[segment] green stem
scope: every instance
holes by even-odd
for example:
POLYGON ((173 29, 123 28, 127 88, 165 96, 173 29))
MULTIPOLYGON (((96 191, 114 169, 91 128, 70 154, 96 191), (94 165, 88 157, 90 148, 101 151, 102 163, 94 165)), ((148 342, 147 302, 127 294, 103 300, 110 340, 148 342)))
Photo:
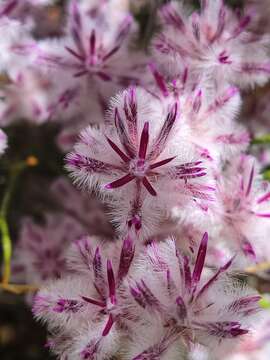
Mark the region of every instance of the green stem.
POLYGON ((12 245, 7 218, 8 211, 10 203, 16 184, 17 179, 26 166, 25 162, 17 164, 11 171, 10 181, 7 189, 4 196, 0 210, 0 231, 2 235, 1 239, 3 252, 3 278, 2 282, 5 284, 8 284, 10 279, 11 267, 12 245))
POLYGON ((251 142, 252 145, 270 145, 270 134, 266 134, 260 137, 254 138, 251 142))

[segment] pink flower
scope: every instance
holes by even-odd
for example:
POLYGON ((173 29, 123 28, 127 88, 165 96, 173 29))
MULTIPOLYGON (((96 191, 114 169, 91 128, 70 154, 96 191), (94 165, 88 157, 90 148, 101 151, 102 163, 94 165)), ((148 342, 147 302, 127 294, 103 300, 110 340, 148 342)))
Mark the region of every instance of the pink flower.
POLYGON ((195 77, 207 81, 215 90, 221 84, 236 84, 242 87, 258 84, 263 85, 269 79, 270 65, 267 49, 269 41, 267 36, 260 36, 247 30, 254 17, 251 12, 239 17, 224 4, 223 0, 216 1, 201 1, 201 12, 194 12, 189 16, 183 6, 173 1, 161 8, 160 15, 163 25, 163 30, 154 40, 153 45, 155 52, 155 56, 161 64, 170 68, 172 73, 176 74, 187 65, 195 77))
MULTIPOLYGON (((34 312, 37 317, 45 319, 51 324, 53 328, 59 325, 62 329, 56 338, 66 335, 70 339, 68 349, 70 359, 89 359, 93 358, 101 359, 114 354, 119 346, 118 340, 125 335, 125 313, 120 303, 122 283, 128 272, 134 255, 134 246, 132 241, 129 237, 123 241, 122 246, 117 242, 104 245, 96 238, 83 238, 75 243, 69 255, 70 270, 73 270, 73 276, 64 278, 57 282, 53 282, 38 293, 34 307, 34 312), (110 260, 104 257, 110 256, 110 260)), ((55 351, 63 355, 60 344, 59 350, 56 345, 55 351)), ((55 338, 53 338, 53 344, 55 344, 55 338)))
POLYGON ((221 199, 223 207, 223 212, 220 219, 221 227, 220 238, 234 251, 242 251, 249 260, 258 261, 269 260, 268 245, 268 235, 270 227, 270 210, 269 203, 270 197, 269 184, 263 181, 258 173, 258 165, 252 156, 242 155, 233 160, 219 179, 217 187, 217 197, 221 199))
POLYGON ((56 202, 58 208, 66 215, 72 218, 81 225, 81 226, 88 235, 97 235, 109 237, 113 236, 113 230, 105 211, 104 207, 97 197, 87 192, 81 192, 77 190, 67 178, 59 177, 53 183, 50 189, 50 193, 56 202))
POLYGON ((55 278, 59 278, 67 269, 65 259, 65 251, 75 239, 86 233, 80 224, 70 217, 59 214, 46 214, 46 223, 42 225, 35 224, 31 218, 24 218, 21 225, 19 237, 14 257, 13 266, 13 277, 18 281, 35 285, 39 285, 44 282, 55 278))
MULTIPOLYGON (((178 203, 183 196, 190 199, 203 197, 204 192, 208 191, 205 182, 206 170, 198 156, 193 145, 186 142, 179 134, 179 124, 181 125, 181 115, 177 101, 164 113, 160 103, 152 96, 143 90, 131 88, 118 96, 112 103, 111 111, 106 125, 97 130, 89 127, 82 132, 80 141, 75 147, 75 151, 67 156, 67 167, 78 184, 84 185, 91 190, 98 187, 99 191, 105 195, 111 194, 116 201, 115 205, 116 211, 122 211, 122 222, 119 226, 134 226, 138 231, 142 226, 144 209, 150 211, 152 219, 159 216, 161 222, 162 216, 158 214, 178 203)), ((149 236, 146 225, 143 230, 149 236)))
POLYGON ((179 359, 179 351, 187 351, 192 345, 202 343, 216 354, 223 348, 236 346, 240 338, 249 332, 250 324, 258 310, 259 296, 226 274, 232 260, 223 265, 216 271, 207 271, 204 267, 208 236, 204 234, 194 264, 176 248, 173 239, 162 243, 150 243, 133 261, 134 247, 132 238, 126 238, 120 247, 118 242, 105 245, 97 244, 96 239, 82 239, 76 242, 68 261, 73 275, 52 282, 43 288, 37 295, 34 307, 34 313, 38 318, 46 321, 52 332, 51 344, 54 351, 61 356, 65 355, 67 359, 100 359, 113 356, 122 350, 124 359, 145 359, 155 357, 159 359, 179 359), (106 262, 104 255, 111 257, 106 262), (64 337, 66 347, 62 347, 64 337))

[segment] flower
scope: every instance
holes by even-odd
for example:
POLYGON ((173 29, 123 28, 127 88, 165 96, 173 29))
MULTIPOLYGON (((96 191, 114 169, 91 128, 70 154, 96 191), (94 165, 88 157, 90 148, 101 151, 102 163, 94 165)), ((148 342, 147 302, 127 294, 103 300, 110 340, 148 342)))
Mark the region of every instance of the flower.
POLYGON ((77 190, 67 178, 59 177, 52 184, 50 190, 51 197, 52 197, 60 211, 67 216, 71 217, 77 222, 78 222, 88 235, 97 235, 110 237, 114 234, 104 207, 97 197, 87 192, 81 192, 77 190))
POLYGON ((132 26, 133 20, 129 13, 121 11, 121 17, 117 15, 117 10, 113 10, 116 14, 117 22, 111 24, 111 19, 108 17, 107 8, 103 8, 102 3, 99 4, 93 16, 90 16, 87 10, 83 6, 79 6, 78 2, 75 0, 70 2, 67 35, 68 36, 60 38, 57 42, 48 40, 37 43, 37 48, 36 53, 37 57, 36 62, 39 66, 48 67, 61 72, 72 79, 74 84, 87 82, 89 87, 90 83, 95 82, 93 94, 97 91, 101 94, 104 93, 110 93, 110 89, 115 89, 115 85, 120 87, 133 81, 137 82, 137 79, 130 76, 130 66, 125 70, 124 61, 127 55, 127 45, 132 26))
POLYGON ((240 338, 248 332, 258 310, 259 297, 256 292, 252 292, 237 280, 226 274, 233 260, 231 260, 215 271, 203 271, 207 247, 208 235, 204 234, 195 262, 191 265, 191 260, 177 249, 173 240, 159 243, 153 242, 146 247, 134 258, 134 245, 131 238, 127 238, 122 242, 112 243, 105 247, 94 238, 84 238, 76 242, 69 256, 70 269, 74 274, 64 276, 61 280, 53 281, 40 290, 35 300, 34 311, 37 318, 47 322, 51 333, 50 343, 54 352, 69 359, 101 359, 119 354, 124 359, 145 359, 153 357, 161 359, 178 359, 180 353, 188 352, 189 347, 194 344, 203 344, 216 354, 225 346, 236 346, 240 338), (111 254, 106 262, 104 256, 111 254))
POLYGON ((65 254, 66 250, 75 239, 85 234, 84 230, 79 223, 70 217, 60 214, 55 214, 47 213, 45 217, 45 224, 41 225, 37 224, 30 218, 23 218, 21 224, 18 243, 17 242, 13 264, 13 278, 20 282, 39 286, 43 283, 49 280, 60 277, 67 269, 65 259, 65 254))
POLYGON ((259 167, 252 156, 240 155, 229 164, 222 176, 220 176, 217 186, 217 197, 221 199, 223 208, 220 221, 220 241, 225 243, 231 250, 237 252, 242 251, 249 261, 269 261, 267 247, 268 239, 270 211, 269 204, 270 195, 269 190, 269 184, 261 179, 259 173, 259 167))
POLYGON ((65 277, 57 282, 52 282, 43 288, 37 295, 34 306, 34 312, 37 317, 47 321, 52 330, 59 326, 62 330, 51 341, 53 350, 61 356, 66 353, 69 359, 89 359, 94 358, 101 359, 105 356, 111 356, 118 350, 120 338, 126 337, 125 316, 119 302, 123 280, 127 276, 134 254, 134 247, 132 239, 126 238, 122 244, 110 242, 105 245, 98 239, 85 237, 75 242, 68 259, 73 275, 65 277), (63 350, 61 344, 59 348, 57 338, 67 338, 67 349, 63 350), (111 257, 106 261, 107 256, 111 257))
POLYGON ((233 156, 245 151, 250 141, 248 130, 235 121, 241 107, 241 99, 238 87, 227 85, 220 85, 218 90, 215 93, 209 92, 209 85, 207 82, 194 79, 192 75, 189 67, 187 67, 179 74, 172 79, 166 73, 159 70, 155 63, 150 63, 150 68, 154 81, 150 82, 146 87, 149 92, 159 98, 166 111, 166 109, 177 101, 181 112, 181 126, 180 130, 187 141, 194 144, 200 157, 210 160, 213 166, 218 169, 220 165, 233 156), (202 145, 202 136, 204 140, 202 145))
POLYGON ((160 243, 151 243, 140 256, 130 273, 129 288, 133 301, 126 308, 144 322, 134 327, 135 335, 126 359, 144 359, 154 357, 161 359, 179 359, 179 351, 186 352, 194 345, 203 344, 212 352, 213 358, 220 358, 223 351, 228 352, 236 345, 243 335, 247 334, 252 323, 252 318, 259 308, 258 304, 259 296, 243 286, 239 281, 226 274, 233 260, 232 259, 218 268, 216 272, 208 271, 204 268, 208 237, 206 232, 202 238, 194 264, 192 265, 190 259, 177 249, 173 240, 160 243), (248 321, 247 315, 252 316, 248 321))
POLYGON ((215 90, 222 84, 235 84, 244 88, 248 86, 257 84, 262 85, 268 81, 270 69, 269 57, 267 49, 269 41, 268 35, 261 36, 248 30, 253 19, 252 12, 239 17, 224 4, 223 0, 216 1, 201 1, 201 12, 194 12, 189 15, 182 5, 172 2, 161 8, 160 13, 163 29, 153 42, 154 54, 162 66, 171 69, 172 74, 178 74, 184 66, 189 66, 191 71, 196 78, 203 79, 215 90))
MULTIPOLYGON (((181 203, 181 197, 188 198, 192 201, 196 198, 204 198, 204 194, 208 189, 205 183, 206 171, 193 146, 185 141, 178 129, 181 115, 176 101, 164 115, 162 106, 155 98, 142 89, 133 87, 117 96, 112 103, 111 110, 107 123, 98 130, 91 127, 86 128, 81 135, 81 139, 75 147, 73 152, 67 156, 67 167, 75 181, 91 190, 97 188, 103 195, 111 195, 116 200, 114 208, 118 211, 122 211, 123 220, 120 226, 135 226, 136 230, 140 230, 144 221, 142 212, 150 211, 149 215, 154 219, 157 215, 162 221, 162 212, 169 210, 173 204, 181 203)), ((150 234, 147 229, 143 229, 149 237, 150 234)))

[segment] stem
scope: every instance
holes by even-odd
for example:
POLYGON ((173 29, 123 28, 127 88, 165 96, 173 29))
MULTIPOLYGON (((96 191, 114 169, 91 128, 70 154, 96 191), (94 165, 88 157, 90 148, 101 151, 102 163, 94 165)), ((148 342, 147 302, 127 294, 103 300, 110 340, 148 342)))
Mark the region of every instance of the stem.
POLYGON ((11 273, 11 265, 10 267, 12 252, 12 245, 7 218, 8 211, 10 203, 16 184, 17 179, 21 173, 27 166, 26 162, 22 162, 15 165, 13 169, 11 170, 10 181, 2 202, 0 209, 0 231, 2 235, 1 239, 3 252, 3 276, 2 283, 5 285, 9 284, 10 277, 11 273))

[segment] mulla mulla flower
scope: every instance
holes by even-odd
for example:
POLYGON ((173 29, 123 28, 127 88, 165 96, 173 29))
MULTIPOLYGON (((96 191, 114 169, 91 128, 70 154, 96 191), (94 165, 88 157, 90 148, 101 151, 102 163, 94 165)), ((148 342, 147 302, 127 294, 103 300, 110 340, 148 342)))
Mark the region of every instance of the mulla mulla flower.
MULTIPOLYGON (((161 105, 155 98, 142 89, 133 87, 119 95, 112 101, 111 110, 106 124, 97 129, 89 127, 82 132, 80 140, 72 152, 67 157, 67 167, 76 182, 90 189, 98 188, 103 195, 112 195, 116 200, 114 206, 117 212, 124 211, 124 224, 133 225, 138 229, 142 227, 144 220, 140 213, 149 211, 154 219, 158 213, 162 221, 162 212, 169 210, 173 204, 178 204, 183 196, 191 201, 195 198, 205 198, 208 191, 206 167, 198 157, 192 144, 186 142, 184 136, 178 131, 181 124, 181 112, 176 101, 165 114, 161 105)), ((144 228, 147 236, 151 234, 144 228)))
POLYGON ((196 77, 204 79, 215 89, 221 84, 234 84, 244 87, 257 84, 262 85, 268 81, 270 72, 269 49, 269 35, 259 36, 248 29, 253 20, 251 12, 240 17, 224 4, 223 0, 211 1, 201 1, 201 11, 190 14, 183 8, 183 4, 171 2, 160 9, 160 15, 164 30, 153 40, 153 46, 156 56, 160 63, 170 69, 172 74, 176 74, 186 66, 190 66, 192 72, 196 77))
POLYGON ((209 94, 207 83, 193 78, 190 67, 186 67, 182 72, 175 76, 173 80, 167 75, 165 71, 160 71, 154 63, 150 63, 150 68, 154 81, 146 86, 148 91, 158 97, 165 108, 177 101, 181 110, 181 134, 184 134, 187 141, 194 144, 200 157, 210 160, 216 166, 230 158, 241 151, 245 151, 250 141, 250 137, 248 131, 234 120, 240 110, 241 104, 241 99, 239 90, 237 87, 229 85, 219 87, 215 94, 209 94), (204 141, 201 140, 203 136, 204 141))
POLYGON ((146 359, 179 359, 180 354, 188 353, 192 346, 196 344, 204 344, 213 354, 213 358, 217 359, 227 352, 232 350, 245 334, 249 333, 250 327, 259 309, 258 303, 260 296, 246 287, 228 274, 228 270, 232 263, 233 259, 222 265, 216 271, 208 270, 204 266, 206 256, 208 237, 206 232, 201 241, 194 263, 177 249, 173 240, 168 240, 161 243, 154 242, 148 245, 133 267, 126 284, 129 288, 129 293, 127 311, 135 316, 136 313, 141 322, 134 329, 133 341, 125 359, 141 360, 146 359))
POLYGON ((259 166, 254 157, 243 154, 236 158, 227 166, 223 174, 219 179, 217 183, 217 197, 221 199, 223 209, 217 229, 220 229, 220 241, 223 241, 230 248, 234 251, 241 251, 246 255, 247 259, 254 261, 269 261, 269 252, 268 237, 270 226, 270 191, 268 182, 263 181, 259 173, 259 166))
POLYGON ((64 177, 58 177, 52 184, 50 190, 51 197, 55 200, 57 207, 65 214, 77 221, 82 227, 88 235, 102 235, 108 237, 113 236, 113 231, 104 207, 100 200, 92 194, 85 192, 81 192, 74 187, 70 180, 64 177))
POLYGON ((130 68, 126 68, 126 74, 124 73, 125 67, 124 63, 127 56, 127 45, 133 22, 132 16, 128 13, 121 12, 122 18, 116 16, 118 22, 112 25, 106 11, 100 3, 98 7, 101 11, 96 11, 95 17, 91 17, 86 10, 75 0, 71 2, 69 12, 69 20, 67 30, 67 36, 59 39, 59 41, 47 41, 38 43, 36 53, 37 57, 36 61, 38 66, 49 67, 61 72, 64 71, 65 76, 72 77, 74 82, 83 81, 94 82, 96 88, 102 92, 107 91, 113 86, 111 83, 121 86, 125 85, 132 81, 136 82, 136 78, 130 76, 130 68))
POLYGON ((45 217, 45 224, 37 224, 30 218, 24 218, 21 223, 18 242, 15 251, 13 266, 13 278, 20 282, 38 285, 49 280, 59 278, 66 270, 65 254, 66 250, 75 239, 85 234, 85 231, 81 224, 75 220, 70 216, 58 213, 54 214, 48 212, 45 217))
POLYGON ((34 314, 40 319, 45 320, 52 331, 50 344, 53 351, 60 356, 71 360, 80 359, 104 359, 114 355, 119 349, 120 341, 124 342, 128 335, 126 313, 121 303, 123 282, 129 271, 134 255, 135 248, 132 239, 128 237, 122 241, 105 243, 100 239, 83 237, 75 242, 68 256, 67 260, 71 274, 56 282, 52 282, 43 288, 36 296, 34 307, 34 314), (55 337, 54 332, 58 327, 61 329, 55 337), (65 350, 62 346, 65 337, 65 350))
MULTIPOLYGON (((264 309, 260 321, 255 324, 255 330, 252 336, 245 336, 242 341, 237 348, 234 354, 231 354, 224 359, 228 360, 267 360, 270 355, 270 345, 269 341, 270 337, 270 313, 269 309, 264 309)), ((264 294, 265 298, 269 298, 268 294, 264 294)))
POLYGON ((140 256, 134 259, 134 245, 131 238, 126 238, 123 243, 110 243, 105 246, 96 239, 84 238, 76 242, 67 260, 73 273, 47 285, 40 290, 35 300, 34 313, 40 319, 46 321, 51 332, 50 345, 54 352, 60 357, 73 360, 90 359, 100 360, 114 356, 124 359, 178 359, 180 354, 186 353, 192 344, 201 343, 216 352, 226 344, 231 348, 236 345, 241 337, 249 332, 250 322, 256 318, 260 296, 226 274, 232 260, 223 265, 215 272, 205 271, 204 264, 207 246, 207 234, 204 234, 197 256, 194 263, 177 249, 173 240, 160 243, 151 243, 143 251, 140 256))

